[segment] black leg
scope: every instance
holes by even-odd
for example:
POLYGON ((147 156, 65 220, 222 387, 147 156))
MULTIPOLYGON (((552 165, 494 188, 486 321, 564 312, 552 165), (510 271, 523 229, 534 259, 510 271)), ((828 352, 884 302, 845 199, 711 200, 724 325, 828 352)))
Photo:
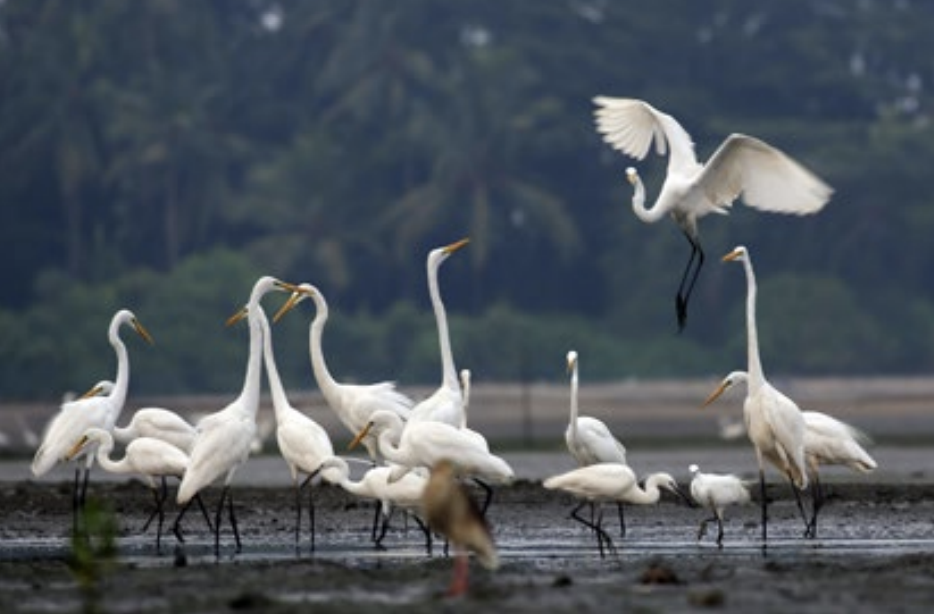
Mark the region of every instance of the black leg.
MULTIPOLYGON (((194 499, 191 499, 183 506, 175 520, 173 526, 173 533, 175 534, 176 538, 179 543, 184 543, 184 539, 182 535, 180 525, 182 519, 191 505, 194 499)), ((203 503, 202 503, 199 495, 196 496, 203 509, 203 503)))
POLYGON ((81 513, 81 504, 80 485, 81 470, 80 466, 76 465, 75 472, 75 476, 72 493, 73 527, 73 533, 77 535, 79 528, 79 517, 81 513))
POLYGON ((805 535, 810 538, 816 538, 817 532, 817 520, 819 512, 825 502, 823 489, 818 476, 816 472, 811 479, 812 507, 813 512, 810 520, 808 523, 805 535))
POLYGON ((215 538, 214 551, 215 549, 215 557, 219 559, 219 540, 222 514, 224 502, 227 495, 228 488, 226 485, 222 490, 221 495, 215 514, 214 534, 215 538))
POLYGON ((194 495, 194 499, 197 503, 201 511, 209 530, 209 531, 213 533, 214 529, 210 519, 210 516, 204 503, 199 493, 194 495))
POLYGON ((294 490, 295 494, 296 517, 295 524, 295 533, 294 537, 296 554, 300 553, 300 530, 302 505, 301 500, 301 490, 302 486, 296 481, 294 490))
POLYGON ((242 549, 237 523, 234 511, 232 493, 228 493, 227 497, 228 507, 228 513, 235 539, 236 545, 236 553, 240 553, 242 549))
MULTIPOLYGON (((308 489, 309 520, 311 531, 310 544, 312 553, 316 548, 316 523, 314 499, 314 492, 313 487, 309 486, 308 489)), ((304 485, 308 485, 310 481, 314 476, 316 474, 311 474, 305 481, 304 485)))
POLYGON ((719 513, 716 514, 716 518, 718 526, 718 534, 716 542, 718 546, 718 548, 722 549, 722 544, 723 536, 724 532, 722 519, 719 513))
POLYGON ((760 479, 761 515, 761 521, 762 525, 761 529, 762 539, 762 545, 763 551, 766 547, 767 539, 767 504, 766 485, 765 481, 764 470, 760 468, 759 475, 760 479))
POLYGON ((425 536, 426 540, 426 553, 430 556, 432 553, 432 537, 430 529, 427 526, 417 515, 413 515, 414 518, 417 524, 422 531, 425 536))
POLYGON ((485 497, 483 505, 481 507, 481 515, 486 518, 486 513, 492 499, 493 491, 491 487, 483 481, 478 478, 474 478, 475 483, 477 483, 485 492, 485 497))
POLYGON ((581 503, 573 509, 570 515, 573 519, 594 531, 597 535, 598 547, 601 558, 605 558, 604 542, 608 548, 615 556, 616 550, 609 535, 603 530, 601 525, 602 521, 602 512, 596 521, 586 519, 579 514, 580 510, 590 503, 585 501, 581 503))
POLYGON ((810 520, 804 507, 799 489, 795 485, 789 473, 789 482, 793 492, 798 510, 805 525, 804 537, 810 537, 810 520))
POLYGON ((374 540, 375 547, 379 550, 385 550, 385 547, 381 544, 387 532, 392 517, 395 513, 395 509, 391 507, 389 514, 383 515, 381 503, 377 502, 377 510, 378 514, 377 516, 380 520, 380 529, 377 536, 374 540))
POLYGON ((619 521, 620 523, 620 537, 625 539, 626 531, 626 526, 624 514, 624 506, 622 502, 617 503, 619 521))
POLYGON ((686 323, 687 315, 687 307, 692 293, 705 259, 705 255, 699 241, 692 237, 690 233, 684 231, 684 234, 691 246, 691 253, 687 263, 683 271, 676 298, 676 308, 679 332, 682 331, 686 323), (695 258, 697 261, 696 268, 694 266, 695 258))
POLYGON ((161 554, 161 538, 164 522, 164 503, 168 495, 166 479, 163 475, 161 478, 161 488, 156 493, 156 513, 158 517, 156 545, 157 547, 157 554, 161 554))

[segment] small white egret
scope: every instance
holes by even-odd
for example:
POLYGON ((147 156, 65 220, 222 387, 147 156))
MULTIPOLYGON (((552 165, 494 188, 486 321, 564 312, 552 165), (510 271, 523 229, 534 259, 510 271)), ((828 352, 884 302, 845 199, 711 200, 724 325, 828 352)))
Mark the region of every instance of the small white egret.
MULTIPOLYGON (((759 469, 762 523, 762 540, 764 549, 767 539, 767 502, 764 467, 766 459, 781 472, 789 477, 798 507, 802 515, 806 519, 799 492, 808 486, 804 449, 805 422, 801 412, 796 404, 767 381, 762 366, 758 342, 756 312, 757 285, 749 251, 743 246, 739 246, 723 257, 723 262, 736 261, 743 263, 747 281, 746 316, 747 337, 748 387, 744 405, 744 419, 748 436, 755 449, 759 469)), ((708 397, 704 406, 716 399, 723 391, 722 386, 708 397)))
POLYGON ((238 468, 248 458, 256 430, 256 415, 259 407, 263 356, 263 333, 259 312, 261 308, 260 301, 266 293, 275 290, 292 292, 296 287, 265 275, 254 284, 247 305, 228 320, 228 326, 246 317, 249 324, 249 352, 243 386, 239 396, 224 408, 201 419, 196 426, 198 434, 190 456, 190 462, 178 490, 177 501, 183 507, 175 522, 175 534, 179 535, 178 526, 195 494, 223 477, 223 487, 214 522, 215 556, 219 556, 220 522, 225 499, 228 505, 228 514, 236 542, 236 551, 240 552, 241 544, 233 506, 233 499, 229 492, 232 480, 238 468))
POLYGON ((698 219, 710 213, 727 214, 734 200, 741 197, 747 205, 763 211, 799 215, 816 213, 825 205, 833 191, 828 185, 783 152, 757 138, 734 133, 725 139, 705 165, 698 162, 691 137, 675 119, 641 100, 599 96, 594 98, 596 129, 610 146, 638 160, 644 159, 654 139, 659 156, 670 152, 665 182, 653 207, 646 210, 644 187, 635 168, 627 168, 627 179, 636 187, 631 206, 642 222, 653 223, 670 214, 691 245, 691 254, 683 273, 676 297, 676 306, 679 329, 686 323, 688 301, 704 261, 697 225, 698 219), (698 266, 691 272, 696 257, 698 266))
POLYGON ((265 367, 276 420, 276 437, 280 452, 289 467, 295 491, 296 514, 295 547, 299 551, 301 516, 301 492, 306 486, 309 490, 309 518, 311 533, 311 551, 315 550, 315 511, 313 493, 310 483, 318 473, 322 463, 334 454, 332 444, 328 435, 324 428, 311 418, 296 409, 290 404, 278 371, 273 350, 270 327, 264 312, 260 309, 258 315, 262 326, 265 367), (300 474, 306 474, 305 480, 299 481, 300 474))
MULTIPOLYGON (((366 385, 338 383, 331 375, 325 360, 322 345, 323 330, 329 316, 328 304, 320 290, 311 284, 304 283, 297 286, 295 291, 289 299, 274 316, 274 321, 278 321, 284 314, 306 298, 311 298, 316 308, 316 314, 309 328, 309 345, 310 357, 315 378, 319 388, 328 405, 352 434, 356 434, 365 427, 373 413, 380 410, 392 411, 402 417, 408 417, 413 401, 397 390, 394 382, 387 381, 366 385)), ((369 438, 363 442, 372 460, 376 461, 378 452, 375 439, 369 438)))
MULTIPOLYGON (((79 399, 63 404, 59 412, 46 427, 41 444, 36 453, 32 463, 32 472, 37 477, 41 477, 63 460, 74 444, 90 428, 95 427, 111 431, 126 401, 130 377, 130 366, 127 349, 119 334, 120 327, 128 324, 149 344, 153 343, 151 336, 131 311, 122 308, 113 317, 108 328, 108 339, 116 354, 117 360, 117 372, 112 389, 105 395, 100 383, 79 399)), ((84 504, 90 470, 94 459, 93 450, 84 450, 73 459, 85 458, 83 482, 80 478, 81 468, 76 466, 73 500, 74 519, 77 524, 78 514, 84 504)))
POLYGON ((409 421, 432 420, 444 422, 456 427, 463 428, 466 424, 463 396, 453 357, 445 307, 441 298, 438 279, 439 269, 449 256, 469 243, 469 239, 465 238, 459 241, 430 251, 426 263, 428 284, 430 297, 436 319, 442 367, 442 382, 439 388, 430 396, 413 407, 409 421))
POLYGON ((456 478, 458 472, 455 461, 443 459, 434 464, 423 494, 423 512, 430 528, 448 539, 454 548, 454 571, 448 593, 449 597, 461 595, 467 591, 469 567, 468 552, 475 553, 480 563, 489 570, 496 570, 499 565, 498 554, 488 523, 476 504, 456 478))
POLYGON ((509 483, 514 479, 514 472, 506 461, 491 453, 480 444, 477 439, 463 430, 446 423, 432 420, 424 420, 406 423, 395 413, 380 411, 374 413, 367 425, 350 444, 351 449, 372 432, 376 433, 380 452, 383 457, 396 464, 390 479, 398 479, 408 471, 418 467, 432 468, 441 460, 449 460, 455 464, 459 475, 472 477, 485 491, 486 497, 481 511, 486 512, 492 497, 492 490, 487 482, 498 484, 509 483))
POLYGON ((629 466, 619 463, 597 463, 575 469, 546 479, 542 484, 546 489, 565 491, 583 501, 570 512, 573 519, 590 528, 596 533, 600 555, 604 556, 604 543, 614 555, 616 551, 609 536, 601 527, 602 514, 599 514, 596 521, 586 519, 578 514, 581 508, 591 503, 618 502, 642 505, 656 504, 660 498, 660 488, 664 488, 684 499, 687 499, 675 480, 670 474, 662 472, 649 475, 646 479, 644 487, 639 486, 635 472, 629 466))
POLYGON ((744 481, 734 475, 706 473, 702 473, 697 464, 691 464, 689 469, 693 476, 690 487, 690 491, 693 498, 697 503, 713 512, 714 516, 702 521, 699 527, 697 535, 698 542, 704 537, 709 522, 716 521, 718 526, 717 545, 722 548, 723 532, 723 518, 725 508, 731 505, 741 505, 750 503, 750 494, 744 481))

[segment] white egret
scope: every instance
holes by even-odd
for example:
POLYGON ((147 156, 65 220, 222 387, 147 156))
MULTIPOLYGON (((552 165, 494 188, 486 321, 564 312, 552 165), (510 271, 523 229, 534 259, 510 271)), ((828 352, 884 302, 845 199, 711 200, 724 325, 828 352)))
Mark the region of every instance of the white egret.
MULTIPOLYGON (((612 433, 604 422, 596 418, 578 415, 579 361, 578 353, 572 349, 566 356, 567 369, 570 374, 570 418, 565 433, 565 439, 568 450, 580 466, 609 462, 627 465, 626 448, 612 433)), ((621 535, 625 537, 625 525, 623 503, 617 502, 621 531, 621 535)))
POLYGON ((296 514, 295 547, 299 549, 301 517, 301 493, 304 488, 309 487, 309 519, 311 531, 311 550, 315 550, 315 512, 313 494, 310 482, 318 473, 322 463, 334 455, 332 444, 326 430, 314 420, 296 409, 289 402, 275 361, 269 324, 263 309, 258 309, 258 315, 262 326, 265 367, 276 420, 276 437, 280 452, 289 467, 295 491, 296 514), (300 474, 307 476, 303 481, 299 480, 300 474))
POLYGON ((750 503, 750 494, 745 482, 735 475, 706 473, 702 473, 697 464, 691 464, 689 469, 693 476, 690 487, 690 491, 693 498, 697 503, 713 512, 714 516, 702 521, 699 527, 697 535, 698 542, 704 537, 709 522, 716 521, 718 526, 717 545, 722 549, 723 529, 723 517, 725 508, 731 505, 742 505, 750 503))
MULTIPOLYGON (((296 291, 274 316, 275 322, 305 298, 311 298, 316 308, 316 314, 310 326, 309 333, 310 357, 315 378, 321 392, 328 405, 352 434, 356 434, 365 427, 373 413, 379 410, 388 410, 402 417, 408 417, 412 404, 412 400, 397 390, 394 382, 387 381, 366 385, 339 383, 332 377, 326 363, 322 347, 323 330, 329 315, 328 305, 323 294, 313 285, 305 283, 298 285, 296 291)), ((377 457, 377 447, 375 439, 370 438, 363 442, 371 458, 375 461, 377 457)))
POLYGON ((445 307, 441 298, 438 279, 439 269, 449 256, 469 243, 468 238, 456 242, 430 251, 426 261, 427 277, 430 297, 436 319, 442 367, 442 383, 434 393, 414 406, 409 421, 426 420, 440 421, 461 428, 467 424, 463 406, 464 402, 452 351, 445 307))
MULTIPOLYGON (((739 246, 723 257, 724 262, 737 261, 743 264, 747 280, 746 319, 747 335, 748 388, 744 404, 744 419, 748 436, 755 449, 759 470, 762 522, 763 548, 767 540, 767 504, 764 465, 766 459, 781 472, 789 477, 799 510, 806 518, 798 490, 806 489, 808 482, 804 452, 805 422, 801 412, 796 404, 767 381, 762 366, 758 342, 756 315, 757 284, 750 255, 745 247, 739 246)), ((722 386, 705 401, 705 407, 723 392, 722 386)))
POLYGON ((458 596, 467 591, 469 566, 468 552, 475 553, 480 563, 490 571, 499 567, 498 553, 488 524, 475 502, 457 480, 457 461, 442 459, 433 465, 423 496, 423 512, 430 528, 445 537, 454 547, 455 555, 453 576, 447 595, 458 596))
POLYGON ((129 423, 124 427, 115 426, 113 430, 113 436, 116 441, 123 444, 127 444, 139 437, 148 437, 162 440, 176 447, 187 454, 191 452, 197 433, 195 426, 173 411, 164 408, 146 407, 135 411, 129 423))
POLYGON ((432 420, 426 420, 404 423, 398 415, 391 412, 379 411, 374 413, 366 426, 349 445, 353 447, 372 432, 376 433, 380 454, 389 461, 397 464, 392 473, 390 480, 398 479, 408 471, 418 467, 432 468, 444 458, 456 464, 459 475, 472 477, 486 492, 486 498, 482 508, 485 514, 492 497, 492 490, 487 482, 499 484, 512 482, 515 473, 506 461, 490 452, 478 443, 477 439, 463 430, 446 423, 432 420))
MULTIPOLYGON (((349 464, 345 459, 335 456, 321 463, 320 474, 323 480, 339 486, 352 495, 363 498, 376 500, 378 504, 372 535, 376 548, 383 549, 382 541, 386 534, 391 517, 396 508, 407 512, 419 513, 423 494, 428 478, 427 473, 420 469, 410 471, 397 480, 391 482, 390 477, 394 467, 387 465, 370 467, 359 480, 351 480, 349 464)), ((431 552, 431 534, 417 514, 415 520, 426 536, 426 551, 431 552)))
MULTIPOLYGON (((120 327, 128 324, 148 343, 153 344, 152 337, 130 310, 120 309, 113 317, 108 328, 108 339, 116 354, 117 360, 117 371, 113 386, 108 394, 101 394, 100 384, 79 399, 62 404, 60 411, 46 427, 41 444, 34 457, 31 468, 35 477, 41 477, 63 460, 74 444, 89 428, 95 427, 111 431, 126 401, 130 377, 130 367, 127 349, 119 334, 120 327)), ((83 482, 80 478, 81 468, 76 466, 73 500, 74 519, 76 523, 79 511, 84 505, 90 469, 93 464, 94 457, 91 450, 85 450, 73 459, 85 458, 83 482)))
POLYGON ((249 324, 249 353, 243 387, 238 397, 224 408, 199 420, 196 426, 198 434, 191 452, 189 466, 178 489, 177 502, 183 507, 175 522, 176 535, 179 535, 178 526, 194 495, 222 477, 223 487, 214 522, 215 556, 219 556, 220 521, 225 499, 228 504, 228 514, 236 542, 236 551, 240 552, 241 544, 229 488, 236 471, 249 455, 256 430, 256 415, 259 407, 263 356, 263 331, 259 312, 261 299, 268 291, 294 291, 296 287, 265 275, 255 283, 246 306, 228 320, 228 326, 245 317, 249 324))
MULTIPOLYGON (((93 445, 97 445, 96 458, 101 468, 110 473, 119 474, 134 474, 143 477, 153 494, 156 506, 152 516, 158 517, 156 546, 157 552, 161 552, 161 537, 164 520, 164 503, 167 497, 166 477, 182 478, 189 461, 188 455, 175 446, 160 439, 141 437, 134 439, 126 447, 123 458, 116 460, 109 457, 114 447, 114 439, 110 431, 94 427, 87 430, 68 452, 67 457, 71 459, 84 452, 93 445), (158 477, 159 485, 155 482, 158 477)), ((202 510, 207 520, 206 510, 202 506, 202 510)))
MULTIPOLYGON (((811 537, 816 537, 817 516, 825 500, 819 477, 819 469, 821 465, 841 465, 862 473, 869 473, 876 469, 877 463, 862 446, 870 442, 869 437, 860 430, 825 413, 814 411, 802 411, 805 424, 804 450, 812 496, 812 513, 807 534, 811 537)), ((743 371, 733 371, 722 381, 720 386, 724 392, 735 385, 747 382, 749 376, 743 371)))
POLYGON ((649 475, 646 479, 644 487, 639 486, 635 472, 629 466, 619 463, 597 463, 575 469, 546 479, 542 485, 547 489, 565 491, 583 501, 570 512, 572 518, 590 528, 596 533, 600 555, 604 557, 604 544, 615 554, 616 550, 609 536, 601 527, 602 514, 599 514, 596 521, 588 520, 578 514, 581 508, 591 503, 617 502, 643 505, 656 504, 660 498, 660 488, 666 489, 682 498, 686 499, 676 481, 670 474, 662 472, 649 475))
POLYGON ((598 96, 594 98, 596 127, 605 141, 614 148, 638 160, 644 159, 654 139, 659 156, 670 152, 666 180, 654 205, 649 210, 645 206, 645 191, 636 169, 627 168, 627 179, 636 187, 632 202, 634 212, 643 222, 654 223, 669 214, 691 244, 691 254, 683 273, 676 297, 676 306, 679 329, 686 323, 688 301, 704 261, 697 225, 698 219, 710 213, 727 214, 734 200, 741 197, 747 205, 763 211, 802 215, 818 212, 829 199, 833 190, 816 176, 778 149, 756 138, 740 134, 732 134, 725 139, 705 165, 697 161, 691 137, 675 119, 641 100, 598 96), (698 262, 692 273, 695 257, 698 262))

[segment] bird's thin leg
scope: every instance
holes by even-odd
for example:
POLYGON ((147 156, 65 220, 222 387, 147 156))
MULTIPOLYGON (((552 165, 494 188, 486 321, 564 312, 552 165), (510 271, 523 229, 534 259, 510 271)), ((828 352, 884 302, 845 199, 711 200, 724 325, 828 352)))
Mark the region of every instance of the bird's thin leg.
POLYGON ((625 539, 626 531, 626 526, 624 514, 624 506, 622 502, 618 502, 617 505, 618 509, 618 513, 620 525, 620 537, 625 539))
POLYGON ((805 535, 810 538, 816 538, 817 532, 817 520, 818 514, 825 501, 823 489, 816 472, 811 481, 812 503, 812 515, 807 527, 805 535))
POLYGON ((156 512, 158 517, 156 545, 157 547, 157 554, 161 554, 161 538, 164 522, 164 503, 168 495, 166 480, 165 476, 162 476, 160 489, 156 491, 156 512))
POLYGON ((202 497, 201 499, 200 493, 195 493, 194 499, 197 503, 208 527, 209 531, 213 533, 214 529, 210 519, 210 516, 204 503, 202 497))
POLYGON ((706 534, 708 523, 714 518, 708 518, 703 520, 702 520, 698 528, 697 535, 697 541, 701 541, 706 534))
POLYGON ((477 483, 485 492, 485 497, 483 505, 481 507, 481 516, 485 517, 488 508, 491 502, 493 495, 493 491, 491 487, 483 481, 478 478, 474 478, 475 483, 477 483))
POLYGON ((716 542, 719 549, 722 549, 722 543, 724 532, 723 523, 721 514, 718 511, 715 516, 717 521, 718 527, 718 534, 716 542))
POLYGON ((430 556, 432 553, 432 537, 430 529, 427 526, 417 515, 412 515, 417 524, 424 534, 426 538, 426 553, 430 556))
POLYGON ((790 484, 795 497, 795 499, 798 510, 805 524, 805 530, 804 537, 810 537, 810 520, 804 507, 802 499, 799 490, 795 485, 789 473, 790 484))
POLYGON ((294 540, 296 553, 300 552, 300 531, 302 506, 301 499, 301 489, 302 487, 296 480, 295 485, 295 502, 296 510, 295 533, 294 540))
POLYGON ((228 493, 227 498, 229 519, 233 530, 236 546, 236 553, 241 553, 242 547, 235 515, 234 510, 232 493, 228 493))
POLYGON ((371 541, 378 542, 378 535, 382 525, 383 518, 381 502, 377 501, 374 507, 375 511, 371 528, 371 541))
MULTIPOLYGON (((184 543, 184 539, 181 532, 180 524, 182 519, 194 500, 195 499, 191 499, 183 506, 173 524, 173 532, 175 535, 178 542, 184 543)), ((200 496, 199 498, 198 496, 199 504, 201 504, 200 496)), ((203 503, 202 508, 203 510, 203 503)))
POLYGON ((309 522, 311 530, 311 537, 310 539, 311 551, 314 552, 316 548, 316 515, 314 501, 314 489, 310 482, 317 472, 313 472, 305 481, 303 487, 308 486, 309 522))
POLYGON ((699 241, 693 237, 687 232, 683 232, 691 246, 691 253, 687 263, 683 271, 676 297, 676 309, 678 322, 679 332, 683 329, 686 323, 688 303, 701 269, 704 263, 705 255, 699 241), (697 264, 694 268, 695 257, 697 260, 697 264))
POLYGON ((601 558, 605 558, 604 543, 606 543, 609 549, 615 554, 615 549, 609 536, 601 527, 602 512, 596 521, 592 521, 585 518, 579 514, 580 510, 591 502, 586 501, 581 503, 573 509, 570 515, 572 519, 576 520, 596 533, 597 537, 599 551, 601 558))
POLYGON ((760 479, 761 515, 762 529, 761 527, 762 537, 762 545, 763 551, 766 547, 767 539, 767 504, 766 487, 764 470, 760 468, 759 475, 760 479))
POLYGON ((385 547, 381 544, 388 530, 391 519, 395 512, 394 508, 390 509, 389 514, 381 514, 381 505, 376 508, 380 512, 379 517, 381 520, 380 530, 378 535, 374 541, 376 549, 385 550, 385 547))

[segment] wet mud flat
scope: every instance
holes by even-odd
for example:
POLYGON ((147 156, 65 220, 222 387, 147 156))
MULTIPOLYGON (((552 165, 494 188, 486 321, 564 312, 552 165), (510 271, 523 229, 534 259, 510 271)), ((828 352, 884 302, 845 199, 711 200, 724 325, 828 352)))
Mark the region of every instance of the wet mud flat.
MULTIPOLYGON (((238 487, 233 492, 244 550, 237 554, 229 525, 224 525, 219 558, 213 555, 213 540, 195 509, 185 519, 186 546, 178 552, 171 532, 164 537, 163 554, 156 554, 154 532, 138 533, 151 508, 148 490, 138 482, 92 484, 88 495, 109 505, 118 523, 115 556, 97 570, 95 606, 107 612, 477 611, 477 607, 511 611, 638 611, 821 612, 929 612, 934 599, 934 485, 918 484, 831 483, 817 540, 802 539, 803 527, 788 486, 770 485, 770 539, 766 552, 761 550, 758 505, 729 509, 723 550, 718 550, 710 538, 696 542, 697 525, 707 514, 666 495, 657 506, 626 508, 627 535, 622 539, 615 507, 606 506, 604 524, 618 552, 601 559, 592 532, 569 519, 574 499, 543 489, 538 481, 524 481, 497 490, 489 515, 501 556, 501 569, 490 573, 472 562, 470 594, 453 599, 444 596, 453 566, 437 539, 427 555, 424 536, 415 523, 397 515, 379 551, 369 539, 374 509, 333 486, 316 489, 316 549, 311 551, 306 515, 300 550, 294 548, 294 495, 289 487, 238 487)), ((70 547, 71 507, 70 483, 0 482, 0 612, 80 612, 91 598, 82 590, 70 547)), ((205 493, 209 506, 218 500, 219 490, 205 493)))

